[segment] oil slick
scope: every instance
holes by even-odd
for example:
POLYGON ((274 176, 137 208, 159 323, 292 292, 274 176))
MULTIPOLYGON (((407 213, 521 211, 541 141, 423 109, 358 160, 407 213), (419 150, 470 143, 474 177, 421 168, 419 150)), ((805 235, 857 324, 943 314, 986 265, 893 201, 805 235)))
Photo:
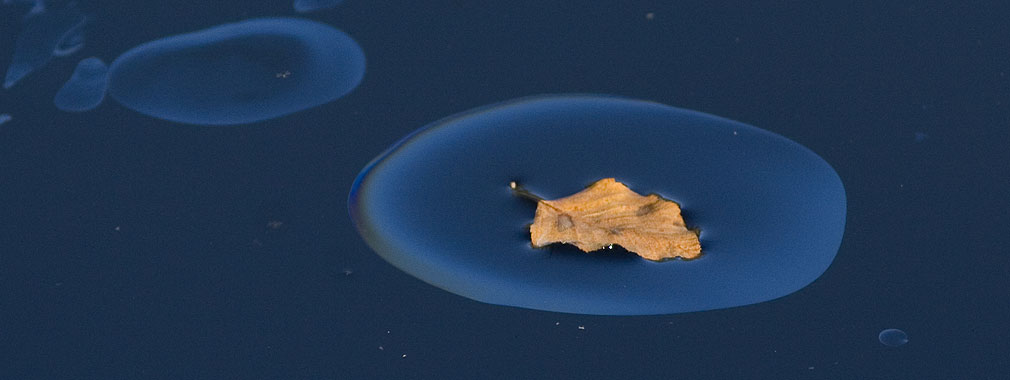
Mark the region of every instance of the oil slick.
POLYGON ((614 315, 668 314, 734 307, 771 300, 795 292, 818 278, 830 265, 839 248, 845 223, 846 199, 841 180, 829 164, 808 149, 772 132, 715 116, 646 101, 599 95, 561 95, 524 98, 479 108, 444 118, 409 135, 372 161, 355 179, 348 202, 350 213, 362 237, 377 254, 396 267, 432 285, 480 302, 570 313, 614 315), (573 194, 594 181, 616 175, 630 188, 677 202, 689 223, 702 227, 699 239, 705 253, 696 259, 653 262, 617 249, 586 253, 567 245, 552 245, 542 250, 531 247, 528 229, 535 207, 531 202, 518 202, 507 185, 511 180, 523 184, 529 192, 551 200, 573 194))
POLYGON ((87 19, 74 3, 70 3, 64 7, 51 11, 41 11, 37 13, 31 13, 26 17, 24 26, 16 41, 14 53, 4 79, 4 88, 9 89, 30 73, 47 64, 54 55, 65 56, 77 51, 83 46, 83 35, 82 29, 87 19))
POLYGON ((278 117, 323 104, 348 94, 359 84, 364 75, 365 59, 362 50, 352 38, 331 26, 312 21, 292 18, 266 18, 248 20, 152 41, 133 48, 113 61, 109 70, 109 95, 129 109, 154 117, 181 123, 205 125, 226 125, 250 123, 278 117))
POLYGON ((295 11, 299 13, 306 13, 329 9, 330 9, 342 3, 342 0, 294 0, 293 5, 295 11))
POLYGON ((107 88, 107 67, 103 61, 95 57, 90 57, 79 62, 75 70, 68 81, 63 85, 54 98, 54 103, 59 110, 70 112, 80 112, 94 109, 103 102, 107 88))

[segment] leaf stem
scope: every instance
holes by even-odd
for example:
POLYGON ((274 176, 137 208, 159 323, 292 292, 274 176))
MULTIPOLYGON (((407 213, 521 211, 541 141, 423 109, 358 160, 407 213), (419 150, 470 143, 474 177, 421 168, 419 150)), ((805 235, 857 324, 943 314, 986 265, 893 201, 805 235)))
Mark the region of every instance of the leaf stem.
POLYGON ((527 190, 519 185, 516 181, 510 181, 509 186, 512 191, 514 195, 536 202, 539 202, 544 200, 543 198, 532 193, 527 190))

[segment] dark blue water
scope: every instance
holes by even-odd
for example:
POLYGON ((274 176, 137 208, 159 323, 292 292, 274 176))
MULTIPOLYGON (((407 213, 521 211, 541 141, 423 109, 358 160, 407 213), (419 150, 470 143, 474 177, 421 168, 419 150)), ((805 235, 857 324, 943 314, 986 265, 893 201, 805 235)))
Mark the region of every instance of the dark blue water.
MULTIPOLYGON (((1010 31, 1000 2, 862 2, 841 4, 606 2, 564 4, 538 1, 398 3, 346 1, 329 10, 297 14, 291 1, 181 1, 174 2, 80 1, 78 6, 88 18, 81 50, 66 57, 54 57, 0 94, 0 114, 10 115, 0 132, 0 378, 328 378, 783 378, 844 379, 1001 378, 1008 370, 1007 236, 1008 154, 1010 31), (427 284, 388 264, 365 244, 348 215, 347 200, 353 179, 372 159, 407 134, 431 122, 479 106, 530 95, 553 93, 603 93, 642 99, 712 114, 763 128, 807 147, 835 168, 847 193, 846 229, 835 260, 817 280, 797 292, 769 302, 712 311, 652 316, 592 316, 541 311, 480 303, 427 284), (136 112, 110 99, 88 113, 59 112, 52 100, 82 58, 94 56, 108 62, 142 43, 234 22, 261 17, 305 17, 337 28, 360 44, 367 62, 363 81, 347 95, 318 106, 252 124, 212 127, 174 123, 136 112), (877 336, 888 327, 906 332, 908 344, 886 347, 877 336)), ((9 67, 29 4, 0 5, 0 67, 9 67)))

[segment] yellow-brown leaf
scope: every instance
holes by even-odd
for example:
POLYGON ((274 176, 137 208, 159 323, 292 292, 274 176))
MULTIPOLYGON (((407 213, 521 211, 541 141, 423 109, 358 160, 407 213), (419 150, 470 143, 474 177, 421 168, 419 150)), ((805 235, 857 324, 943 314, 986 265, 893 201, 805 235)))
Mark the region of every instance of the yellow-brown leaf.
POLYGON ((679 205, 656 195, 641 196, 611 177, 597 181, 583 191, 567 197, 554 200, 539 200, 534 221, 530 228, 532 245, 541 247, 554 243, 572 244, 587 252, 614 245, 618 245, 646 259, 657 261, 679 257, 692 260, 702 254, 698 235, 686 228, 679 205))

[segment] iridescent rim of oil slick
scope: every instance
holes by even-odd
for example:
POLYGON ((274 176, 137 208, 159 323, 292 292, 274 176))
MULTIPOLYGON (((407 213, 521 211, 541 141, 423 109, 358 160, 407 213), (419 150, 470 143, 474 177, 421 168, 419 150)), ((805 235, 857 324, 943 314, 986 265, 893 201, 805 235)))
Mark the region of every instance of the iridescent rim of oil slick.
POLYGON ((698 112, 637 100, 595 95, 562 95, 524 98, 480 108, 445 118, 410 134, 373 160, 354 181, 349 200, 349 212, 363 238, 380 256, 403 271, 440 288, 481 302, 571 313, 613 315, 667 314, 725 308, 762 302, 791 294, 812 282, 829 267, 840 245, 845 223, 845 194, 840 178, 824 160, 806 148, 783 137, 749 125, 698 112), (629 254, 604 251, 585 254, 565 245, 533 250, 526 227, 532 221, 535 205, 512 196, 507 184, 514 179, 536 194, 551 199, 574 193, 597 179, 615 177, 640 193, 655 193, 680 203, 689 225, 701 227, 703 257, 690 261, 651 262, 629 254))

